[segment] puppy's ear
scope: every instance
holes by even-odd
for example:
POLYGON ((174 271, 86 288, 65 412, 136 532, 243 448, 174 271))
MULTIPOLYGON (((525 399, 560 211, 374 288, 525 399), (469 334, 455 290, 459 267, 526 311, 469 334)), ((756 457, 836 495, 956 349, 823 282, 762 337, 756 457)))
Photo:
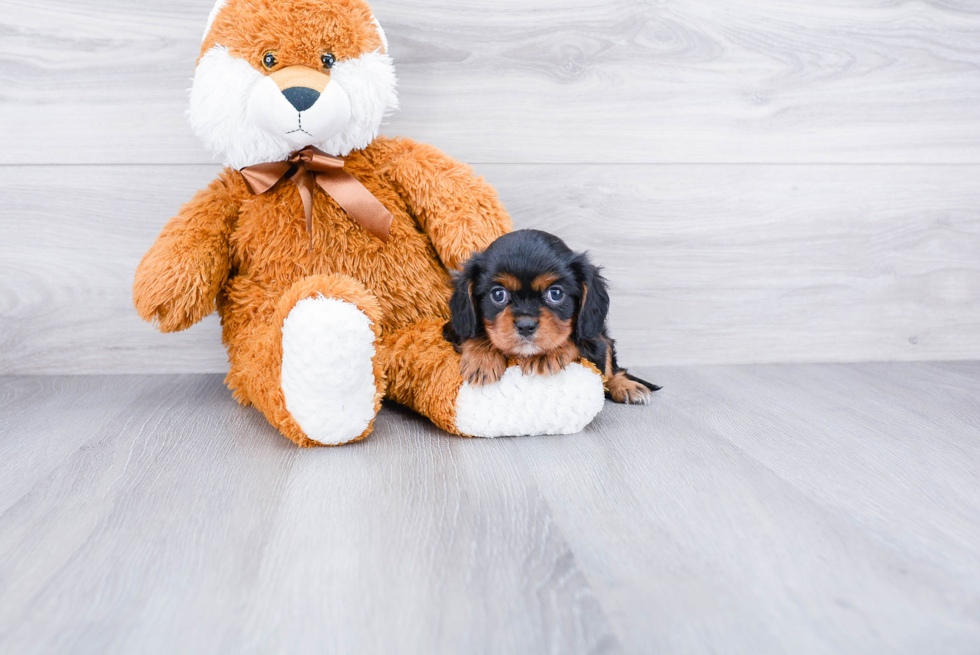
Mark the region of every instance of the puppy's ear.
POLYGON ((454 343, 459 344, 476 336, 478 329, 478 321, 475 303, 473 296, 473 288, 481 271, 481 257, 477 254, 468 260, 462 271, 455 276, 454 290, 449 303, 452 316, 443 335, 453 337, 448 339, 454 343), (452 335, 444 334, 451 330, 452 335))
POLYGON ((599 268, 591 263, 585 253, 575 255, 572 266, 582 292, 579 309, 574 331, 574 337, 579 340, 597 339, 603 332, 610 303, 606 280, 601 276, 599 268))

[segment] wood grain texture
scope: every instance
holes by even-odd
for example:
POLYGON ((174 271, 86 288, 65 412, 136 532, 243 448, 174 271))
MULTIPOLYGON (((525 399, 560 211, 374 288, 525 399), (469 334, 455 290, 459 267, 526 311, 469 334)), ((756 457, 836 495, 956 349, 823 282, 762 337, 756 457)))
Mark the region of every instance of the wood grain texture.
POLYGON ((980 455, 976 426, 976 395, 980 388, 980 366, 962 363, 956 380, 923 365, 892 365, 707 367, 642 371, 665 387, 648 415, 606 410, 592 427, 595 439, 516 441, 627 652, 735 652, 852 653, 937 651, 967 653, 978 648, 980 593, 980 487, 975 474, 980 455), (957 385, 962 393, 953 396, 933 390, 937 384, 957 385), (647 607, 647 623, 635 621, 636 607, 647 607), (935 610, 946 603, 957 609, 950 613, 935 610))
POLYGON ((0 460, 0 563, 0 651, 24 653, 63 652, 296 652, 422 653, 443 652, 619 652, 618 642, 547 509, 511 451, 444 435, 405 410, 387 410, 375 437, 356 448, 301 451, 276 434, 255 411, 238 408, 216 376, 116 378, 0 378, 0 428, 6 456, 0 460), (88 411, 35 414, 56 401, 82 406, 88 411), (40 443, 52 444, 51 461, 37 458, 40 443))
MULTIPOLYGON (((372 4, 389 35, 400 78, 403 109, 384 130, 431 142, 464 160, 486 163, 842 162, 980 163, 980 9, 970 0, 938 0, 910 3, 897 0, 838 0, 802 4, 793 0, 712 1, 578 0, 377 1, 372 4)), ((118 0, 7 0, 0 18, 3 97, 0 101, 0 163, 205 163, 211 160, 183 120, 188 88, 211 0, 132 3, 118 0)))
MULTIPOLYGON (((575 249, 588 249, 605 268, 614 292, 610 323, 626 365, 754 362, 969 359, 980 356, 980 166, 511 166, 489 165, 477 167, 497 188, 519 226, 543 228, 563 236, 575 249)), ((44 169, 60 181, 52 188, 36 169, 6 168, 0 192, 6 199, 0 238, 0 373, 165 373, 225 371, 226 362, 215 317, 181 335, 161 335, 139 320, 131 306, 130 289, 134 267, 168 217, 218 170, 210 166, 69 167, 44 169)))
POLYGON ((395 406, 386 406, 371 439, 339 449, 299 450, 278 436, 255 411, 236 406, 217 376, 0 377, 0 651, 23 653, 403 652, 432 653, 481 652, 976 653, 980 645, 980 495, 977 403, 980 363, 656 367, 636 371, 665 386, 648 408, 608 405, 586 432, 566 437, 471 440, 443 435, 422 418, 395 406))

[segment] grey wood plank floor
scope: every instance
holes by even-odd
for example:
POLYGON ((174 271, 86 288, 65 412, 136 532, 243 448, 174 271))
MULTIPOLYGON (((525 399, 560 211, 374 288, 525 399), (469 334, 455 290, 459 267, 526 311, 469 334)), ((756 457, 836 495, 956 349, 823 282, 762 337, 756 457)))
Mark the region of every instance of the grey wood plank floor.
POLYGON ((608 406, 586 432, 566 437, 472 440, 448 437, 405 409, 387 405, 372 438, 353 446, 309 451, 292 448, 253 411, 237 407, 217 375, 0 377, 0 653, 469 652, 977 653, 980 639, 980 362, 826 365, 770 365, 642 368, 635 371, 666 386, 650 407, 608 406))

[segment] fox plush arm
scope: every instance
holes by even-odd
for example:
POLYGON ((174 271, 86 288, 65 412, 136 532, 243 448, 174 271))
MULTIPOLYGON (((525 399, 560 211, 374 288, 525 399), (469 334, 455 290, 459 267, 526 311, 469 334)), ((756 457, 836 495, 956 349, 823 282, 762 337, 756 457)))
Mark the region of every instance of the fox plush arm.
POLYGON ((216 296, 230 273, 229 237, 237 218, 243 184, 230 170, 226 170, 205 189, 197 193, 163 229, 159 237, 143 258, 137 269, 133 289, 133 300, 139 315, 146 321, 156 323, 162 332, 172 332, 187 329, 214 311, 216 296))
POLYGON ((402 138, 395 140, 391 144, 394 149, 390 173, 403 197, 431 240, 443 264, 451 270, 457 269, 476 251, 482 251, 501 235, 512 230, 512 222, 493 187, 475 174, 470 167, 453 159, 434 147, 402 138))

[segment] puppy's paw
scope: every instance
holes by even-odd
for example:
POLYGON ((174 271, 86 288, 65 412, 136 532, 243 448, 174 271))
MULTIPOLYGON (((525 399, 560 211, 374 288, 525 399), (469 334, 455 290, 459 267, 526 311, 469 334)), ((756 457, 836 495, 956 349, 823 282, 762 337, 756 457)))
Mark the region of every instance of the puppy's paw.
POLYGON ((616 402, 626 404, 648 404, 651 399, 653 391, 659 389, 659 387, 653 389, 642 382, 632 379, 628 376, 626 372, 621 370, 609 379, 607 385, 609 396, 616 402))
POLYGON ((563 370, 574 361, 579 358, 579 351, 567 341, 562 347, 547 353, 522 359, 519 364, 525 375, 535 374, 543 376, 555 375, 563 370))
POLYGON ((460 369, 463 380, 475 386, 492 384, 500 380, 507 368, 507 360, 505 356, 495 349, 483 343, 470 341, 463 344, 460 362, 460 369))
POLYGON ((541 375, 551 375, 550 366, 549 368, 546 355, 539 355, 521 359, 519 363, 522 373, 526 375, 530 375, 534 374, 541 375))

